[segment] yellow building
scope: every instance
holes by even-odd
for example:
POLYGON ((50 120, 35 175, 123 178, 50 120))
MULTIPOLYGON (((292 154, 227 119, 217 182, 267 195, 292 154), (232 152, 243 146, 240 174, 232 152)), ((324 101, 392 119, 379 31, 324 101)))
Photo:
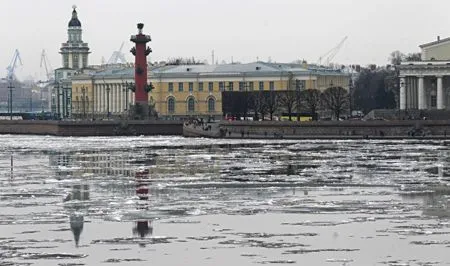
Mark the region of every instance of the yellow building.
MULTIPOLYGON (((149 93, 149 102, 154 104, 160 118, 169 119, 192 117, 222 117, 222 91, 239 91, 313 89, 324 90, 332 86, 339 86, 349 90, 349 75, 332 69, 308 67, 296 64, 283 64, 258 62, 246 64, 198 65, 176 65, 156 66, 149 68, 148 79, 154 86, 154 90, 149 93)), ((127 89, 128 84, 134 83, 134 69, 130 67, 108 69, 89 75, 80 75, 72 78, 72 113, 74 118, 106 118, 109 110, 110 117, 123 117, 134 103, 134 93, 127 89)))

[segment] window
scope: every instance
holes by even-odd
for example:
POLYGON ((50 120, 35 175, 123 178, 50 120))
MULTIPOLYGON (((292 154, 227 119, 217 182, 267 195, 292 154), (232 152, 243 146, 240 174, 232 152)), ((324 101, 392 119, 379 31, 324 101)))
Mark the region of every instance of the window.
POLYGON ((191 98, 188 98, 187 102, 188 108, 188 112, 194 112, 195 110, 195 101, 193 97, 189 97, 191 98))
POLYGON ((225 89, 225 83, 223 82, 219 82, 219 89, 220 91, 224 91, 225 89))
POLYGON ((189 89, 188 87, 189 91, 189 92, 193 92, 193 82, 189 82, 188 85, 189 89))
POLYGON ((244 82, 239 82, 239 91, 243 91, 244 89, 244 82))
POLYGON ((64 66, 65 68, 69 68, 69 59, 68 54, 64 54, 63 57, 64 62, 64 66))
POLYGON ((209 98, 208 101, 208 112, 215 112, 215 102, 214 98, 209 98))
POLYGON ((209 82, 208 85, 208 90, 209 92, 213 92, 213 82, 209 82))
POLYGON ((233 82, 228 82, 228 89, 229 91, 233 91, 233 82))
POLYGON ((79 58, 78 54, 73 54, 73 68, 75 69, 79 69, 79 58))
POLYGON ((259 83, 259 90, 262 91, 264 90, 264 83, 265 82, 261 81, 259 83))
POLYGON ((175 111, 175 99, 172 97, 171 96, 168 100, 168 112, 169 114, 173 114, 175 111))
POLYGON ((168 90, 169 92, 173 92, 173 82, 169 82, 168 85, 168 90))
POLYGON ((83 63, 83 67, 87 67, 88 65, 88 54, 87 56, 86 54, 82 56, 83 60, 82 58, 83 63))
POLYGON ((431 107, 434 107, 434 109, 437 105, 437 96, 435 95, 431 95, 431 107))
POLYGON ((249 90, 252 91, 254 90, 254 82, 249 82, 249 90))
POLYGON ((201 91, 199 92, 203 91, 203 82, 199 82, 198 87, 198 91, 201 91))
POLYGON ((181 82, 179 83, 178 84, 178 90, 179 92, 183 92, 183 83, 181 82))
POLYGON ((269 88, 272 92, 275 88, 274 87, 274 81, 270 81, 269 84, 269 88))

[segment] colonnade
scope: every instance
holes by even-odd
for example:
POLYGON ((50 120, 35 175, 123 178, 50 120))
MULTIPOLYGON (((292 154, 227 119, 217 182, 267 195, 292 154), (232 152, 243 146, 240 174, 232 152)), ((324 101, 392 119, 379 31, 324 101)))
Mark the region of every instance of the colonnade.
POLYGON ((425 110, 428 109, 436 109, 441 110, 446 109, 447 101, 448 96, 444 87, 444 76, 432 76, 421 75, 417 76, 400 76, 400 110, 413 109, 425 110))
POLYGON ((104 84, 95 84, 93 91, 94 108, 93 112, 96 114, 108 114, 108 110, 110 114, 117 114, 125 112, 130 109, 129 108, 131 104, 132 106, 135 102, 134 92, 125 87, 125 85, 120 83, 108 83, 104 84))

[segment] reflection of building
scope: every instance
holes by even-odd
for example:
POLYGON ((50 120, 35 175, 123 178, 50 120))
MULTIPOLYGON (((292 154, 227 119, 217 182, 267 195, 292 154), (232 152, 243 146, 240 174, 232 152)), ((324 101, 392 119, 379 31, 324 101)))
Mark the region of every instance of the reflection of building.
POLYGON ((133 176, 134 172, 131 168, 130 163, 130 157, 122 155, 110 155, 103 153, 89 152, 91 153, 77 154, 62 153, 49 155, 50 166, 57 166, 56 174, 60 176, 66 176, 68 175, 80 177, 87 173, 103 175, 122 176, 133 176))
POLYGON ((449 109, 450 105, 450 37, 442 40, 438 37, 436 41, 421 45, 420 44, 422 61, 410 62, 403 62, 400 66, 400 110, 418 109, 422 110, 427 109, 449 109))
MULTIPOLYGON (((349 75, 336 70, 293 64, 281 64, 256 62, 247 64, 197 65, 174 65, 156 66, 149 69, 148 79, 154 86, 154 90, 149 93, 149 102, 153 104, 161 117, 168 118, 195 116, 222 116, 222 91, 263 91, 293 89, 315 89, 324 90, 331 86, 338 86, 348 89, 349 83, 349 75)), ((73 90, 80 92, 83 87, 86 94, 94 100, 90 106, 88 117, 105 117, 108 108, 113 116, 119 116, 124 115, 133 103, 134 95, 127 87, 134 79, 134 71, 132 67, 109 69, 91 75, 77 76, 72 79, 73 90)), ((74 106, 74 112, 81 112, 83 104, 80 102, 74 106)))
POLYGON ((81 185, 82 184, 77 184, 72 186, 72 191, 68 194, 64 200, 66 203, 66 207, 70 209, 70 227, 73 234, 76 246, 78 247, 80 239, 81 234, 83 230, 84 222, 84 214, 82 210, 86 207, 84 202, 90 200, 89 185, 85 184, 81 185))

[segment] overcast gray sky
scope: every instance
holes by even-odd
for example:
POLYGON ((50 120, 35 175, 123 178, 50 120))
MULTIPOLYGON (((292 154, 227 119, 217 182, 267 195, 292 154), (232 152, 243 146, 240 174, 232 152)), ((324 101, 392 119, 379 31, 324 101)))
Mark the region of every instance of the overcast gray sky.
POLYGON ((90 64, 100 64, 103 56, 106 60, 125 42, 124 50, 129 61, 135 60, 128 51, 132 45, 129 41, 130 34, 136 34, 136 23, 145 22, 144 32, 151 35, 153 40, 150 44, 153 50, 151 61, 165 60, 171 57, 194 57, 198 59, 211 61, 211 50, 215 51, 216 59, 228 61, 252 62, 258 58, 265 61, 269 58, 277 62, 290 62, 297 59, 305 59, 309 62, 316 62, 320 56, 334 47, 347 35, 347 40, 333 61, 345 64, 386 64, 390 52, 397 50, 404 52, 419 52, 418 45, 435 40, 438 34, 443 38, 450 36, 450 21, 448 17, 450 1, 442 0, 309 0, 145 0, 0 0, 0 31, 2 35, 0 45, 0 66, 3 70, 9 65, 15 48, 19 49, 23 63, 19 76, 30 75, 39 76, 43 73, 39 65, 42 48, 46 49, 52 68, 61 67, 61 58, 58 52, 61 44, 67 40, 67 24, 71 17, 72 5, 76 4, 83 31, 83 39, 91 47, 90 64))

